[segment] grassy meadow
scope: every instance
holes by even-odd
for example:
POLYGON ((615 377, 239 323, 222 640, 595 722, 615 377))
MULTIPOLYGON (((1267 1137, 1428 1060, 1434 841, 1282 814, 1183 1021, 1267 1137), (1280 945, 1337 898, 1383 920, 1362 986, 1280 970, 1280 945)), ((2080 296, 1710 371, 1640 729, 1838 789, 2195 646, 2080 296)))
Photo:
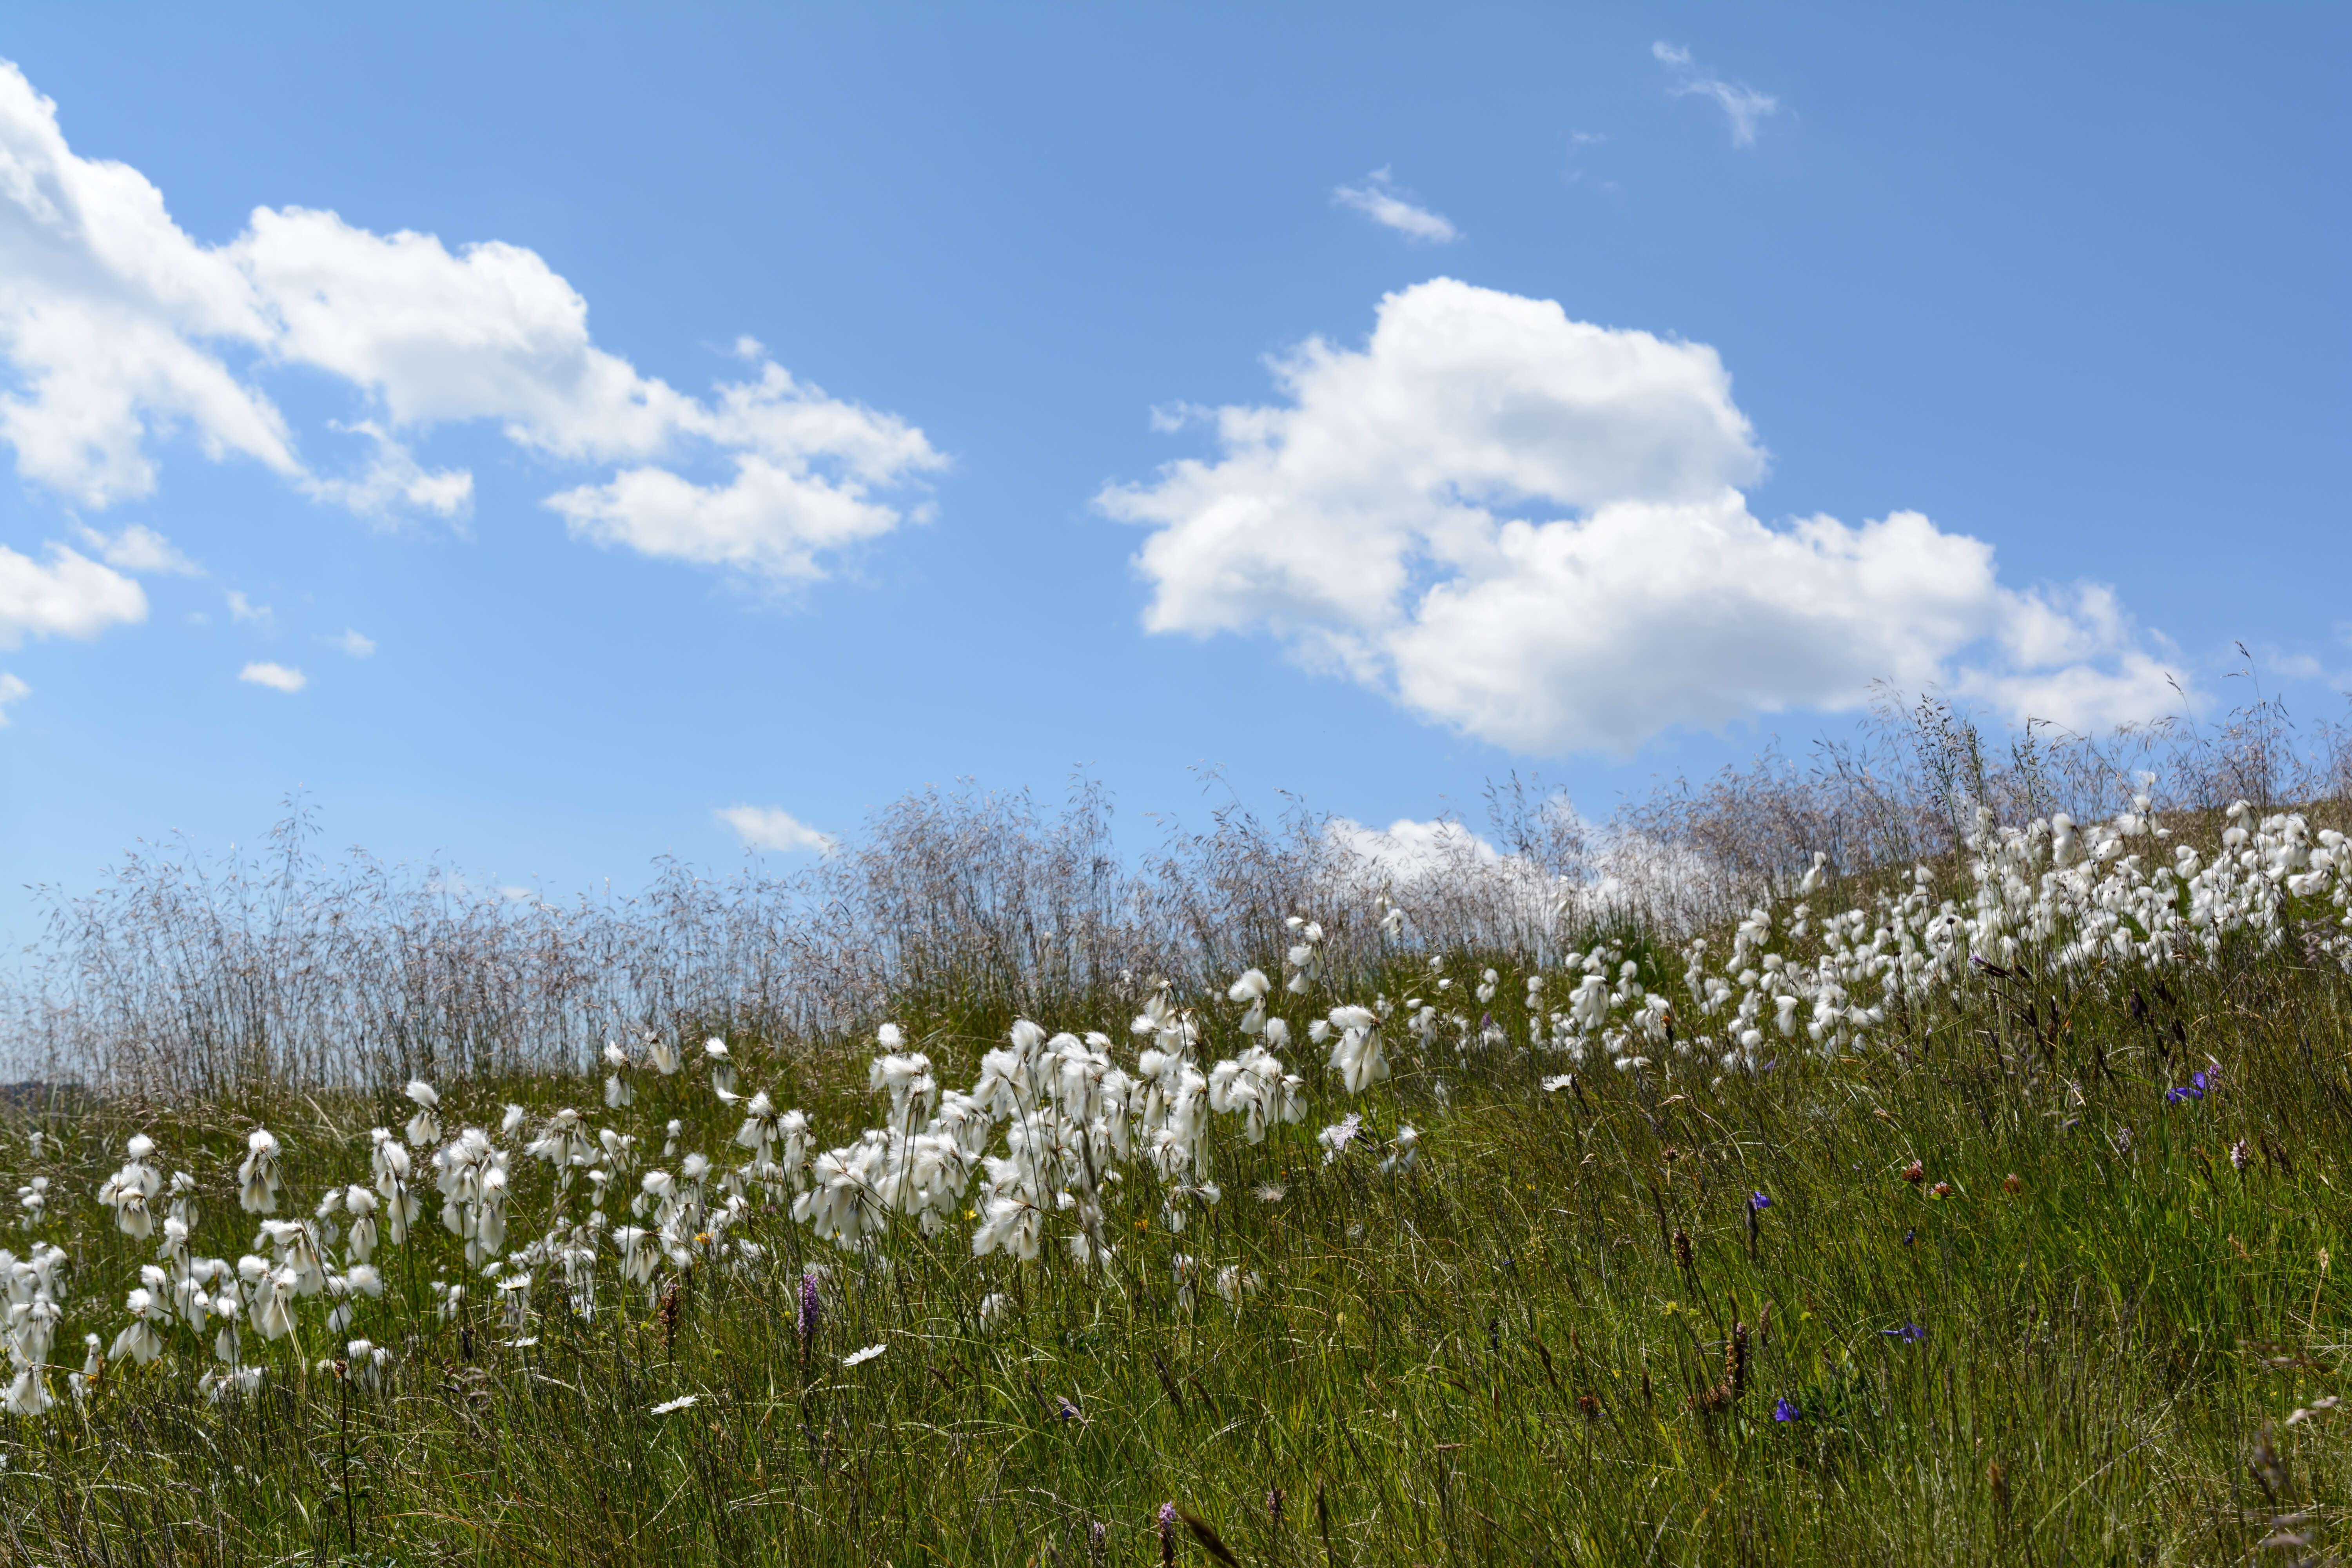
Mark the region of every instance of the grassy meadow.
POLYGON ((10 1400, 46 1379, 47 1409, 0 1416, 0 1561, 50 1563, 1852 1563, 2330 1562, 2343 1551, 2352 1473, 2343 1408, 2352 1109, 2352 990, 2322 854, 2280 818, 2178 818, 2216 870, 2167 883, 2146 805, 2078 853, 2046 820, 1993 851, 1956 847, 1912 875, 1821 873, 1673 939, 1633 916, 1528 941, 1447 941, 1366 913, 1304 960, 1274 918, 1256 928, 1265 984, 1227 994, 1246 951, 1181 984, 1104 969, 1045 1010, 999 987, 902 984, 858 1031, 688 1018, 628 1057, 616 1105, 594 1056, 298 1079, 265 1069, 202 1093, 121 1078, 19 1092, 0 1137, 8 1187, 12 1346, 40 1310, 58 1316, 10 1400), (1007 1142, 916 1205, 906 1173, 857 1183, 819 1152, 903 1146, 964 1103, 940 1085, 1000 1095, 1007 1142), (1098 1120, 1010 1073, 1030 1013, 1047 1029, 1101 1030, 1114 1107, 1098 1120), (1187 1071, 1205 1083, 1276 1041, 1292 1075, 1261 1126, 1234 1113, 1182 1121, 1187 1071), (498 1236, 462 1197, 446 1225, 432 1172, 466 1127, 502 1152, 498 1236), (393 1193, 387 1141, 424 1203, 406 1240, 355 1248, 352 1187, 393 1193), (139 1135, 159 1176, 145 1237, 97 1198, 139 1135), (772 1158, 747 1130, 755 1090, 807 1116, 806 1147, 772 1158), (1068 1113, 1048 1176, 1021 1172, 1019 1130, 1068 1113), (876 1055, 921 1056, 935 1086, 894 1089, 876 1055), (421 1071, 439 1089, 424 1137, 403 1081, 421 1071), (151 1342, 124 1305, 149 1268, 151 1342), (997 1218, 1035 1237, 975 1252, 997 1218), (1379 1071, 1324 1067, 1379 1043, 1379 1071))

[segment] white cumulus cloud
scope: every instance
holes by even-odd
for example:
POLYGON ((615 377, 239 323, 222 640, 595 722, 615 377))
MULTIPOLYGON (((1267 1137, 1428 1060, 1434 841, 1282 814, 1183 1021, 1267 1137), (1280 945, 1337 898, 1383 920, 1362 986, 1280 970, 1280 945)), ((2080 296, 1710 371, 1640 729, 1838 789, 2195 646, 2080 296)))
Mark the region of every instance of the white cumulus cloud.
POLYGON ((196 244, 172 221, 158 189, 127 164, 79 158, 68 148, 50 101, 38 96, 14 65, 0 66, 0 346, 17 382, 0 400, 0 429, 26 476, 95 508, 149 494, 156 480, 146 444, 150 436, 184 427, 215 457, 241 453, 289 476, 299 470, 284 422, 268 400, 228 371, 215 346, 259 350, 274 336, 267 308, 231 256, 196 244))
POLYGON ((1424 820, 1400 818, 1384 829, 1372 828, 1346 817, 1333 817, 1324 826, 1325 840, 1402 883, 1415 882, 1468 866, 1496 866, 1504 858, 1492 844, 1457 821, 1445 818, 1424 820))
POLYGON ((735 833, 746 847, 758 850, 786 852, 807 851, 821 854, 830 852, 835 842, 833 837, 803 824, 782 808, 738 805, 715 810, 714 817, 735 833))
POLYGON ((350 657, 362 659, 372 657, 378 648, 375 641, 354 629, 347 629, 344 633, 330 640, 341 651, 350 657))
POLYGON ((1772 526, 1750 514, 1744 493, 1768 461, 1712 348, 1573 321, 1559 305, 1439 279, 1388 296, 1361 350, 1312 340, 1274 364, 1283 403, 1215 411, 1216 457, 1171 462, 1150 482, 1106 489, 1097 502, 1108 514, 1151 529, 1137 563, 1153 590, 1144 624, 1154 632, 1270 634, 1309 668, 1346 675, 1429 720, 1524 753, 1630 750, 1662 731, 1798 708, 1847 710, 1865 701, 1874 679, 1948 689, 2078 728, 2167 710, 2166 672, 2110 591, 2096 585, 2018 590, 1999 582, 1991 546, 1905 510, 1854 525, 1819 516, 1772 526))
POLYGON ((274 618, 274 611, 269 605, 254 604, 243 591, 230 591, 226 595, 226 603, 234 622, 257 624, 266 626, 271 624, 274 618))
POLYGON ((289 694, 300 691, 307 684, 307 678, 300 670, 272 662, 251 662, 243 667, 238 677, 240 681, 262 686, 289 694))
POLYGON ((199 244, 173 223, 160 190, 130 165, 80 156, 66 142, 56 110, 15 66, 0 61, 0 432, 25 476, 92 509, 153 492, 159 439, 183 432, 214 458, 250 457, 311 496, 370 516, 465 516, 473 496, 470 473, 425 466, 415 447, 436 426, 487 420, 516 445, 555 463, 618 469, 547 498, 582 538, 781 580, 823 576, 827 553, 891 530, 911 514, 897 492, 943 464, 919 429, 793 379, 746 337, 735 348, 759 369, 699 398, 676 389, 592 342, 586 300, 535 251, 494 240, 451 248, 432 234, 374 234, 324 210, 257 208, 244 232, 224 246, 199 244), (319 466, 259 383, 267 372, 289 365, 323 373, 348 386, 364 416, 331 428, 365 439, 364 456, 346 472, 319 466), (690 477, 700 467, 731 475, 715 485, 690 477))
POLYGON ((6 710, 9 705, 29 695, 32 688, 12 673, 0 671, 0 729, 7 726, 8 719, 6 710))
POLYGON ((86 640, 114 626, 140 623, 149 610, 144 592, 134 580, 68 547, 52 542, 47 548, 47 563, 0 545, 0 649, 16 648, 24 639, 62 637, 86 640))
POLYGON ((1364 214, 1375 222, 1405 235, 1408 238, 1434 243, 1449 243, 1460 237, 1459 230, 1447 219, 1408 200, 1395 191, 1389 169, 1374 170, 1362 186, 1338 186, 1333 193, 1334 200, 1364 214))
POLYGON ((770 580, 786 581, 823 575, 817 554, 889 531, 903 519, 899 510, 874 500, 871 492, 941 463, 920 433, 896 417, 830 397, 769 363, 759 381, 724 387, 714 407, 701 411, 702 428, 732 450, 733 478, 724 484, 698 485, 667 469, 648 465, 624 469, 607 483, 580 487, 548 499, 575 536, 699 563, 730 566, 770 580))
POLYGON ((1774 97, 1706 73, 1696 65, 1688 48, 1660 41, 1653 44, 1652 56, 1666 67, 1675 80, 1670 92, 1675 97, 1698 96, 1713 101, 1725 111, 1729 121, 1732 142, 1737 148, 1754 144, 1759 121, 1779 110, 1779 102, 1774 97))

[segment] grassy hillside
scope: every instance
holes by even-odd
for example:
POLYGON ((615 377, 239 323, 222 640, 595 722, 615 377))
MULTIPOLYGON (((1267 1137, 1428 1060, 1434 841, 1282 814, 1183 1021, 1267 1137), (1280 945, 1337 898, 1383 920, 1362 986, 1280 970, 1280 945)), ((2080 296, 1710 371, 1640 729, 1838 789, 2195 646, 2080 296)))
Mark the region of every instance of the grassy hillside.
POLYGON ((1406 932, 1339 976, 1303 931, 1235 995, 1153 987, 1027 1033, 1010 1012, 903 994, 891 1043, 824 1049, 734 1032, 622 1042, 618 1106, 602 1077, 518 1072, 443 1081, 426 1125, 401 1089, 268 1089, 167 1105, 100 1096, 21 1108, 0 1150, 19 1194, 9 1343, 18 1369, 0 1436, 9 1562, 1248 1563, 2190 1563, 2332 1559, 2352 1478, 2342 1422, 2352 1021, 2334 837, 2245 813, 2187 863, 2144 812, 2103 827, 1987 834, 1939 879, 1801 887, 1693 949, 1589 929, 1561 952, 1422 951, 1406 932), (390 1212, 410 1190, 423 1200, 413 1235, 395 1243, 390 1212), (352 1185, 379 1235, 355 1248, 352 1185))

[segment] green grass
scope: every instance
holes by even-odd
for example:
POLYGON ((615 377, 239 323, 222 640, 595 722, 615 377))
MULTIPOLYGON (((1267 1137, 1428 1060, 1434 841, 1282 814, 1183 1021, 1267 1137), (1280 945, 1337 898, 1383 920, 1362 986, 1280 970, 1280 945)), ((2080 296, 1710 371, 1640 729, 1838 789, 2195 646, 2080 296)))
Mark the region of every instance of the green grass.
MULTIPOLYGON (((379 1255, 390 1289, 353 1330, 397 1350, 389 1388, 371 1395, 295 1368, 282 1342, 258 1396, 215 1406, 194 1393, 204 1355, 184 1330, 163 1363, 111 1367, 95 1393, 39 1420, 0 1419, 1 1559, 48 1563, 1155 1563, 1163 1500, 1205 1521, 1240 1563, 2203 1563, 2297 1557, 2256 1550, 2280 1515, 2326 1552, 2352 1489, 2342 1410, 2286 1421, 2344 1383, 2352 984, 2277 955, 2140 988, 2042 997, 2035 1016, 2072 1019, 2054 1042, 1990 986, 1891 1034, 1898 1047, 1826 1064, 1800 1054, 1756 1079, 1647 1081, 1593 1065, 1572 1092, 1537 1087, 1560 1062, 1515 1047, 1424 1063, 1398 1037, 1394 1081, 1345 1104, 1303 1042, 1289 1053, 1316 1088, 1308 1120, 1252 1148, 1219 1125, 1220 1205, 1171 1236, 1139 1177, 1114 1207, 1122 1274, 1108 1286, 1066 1261, 973 1260, 962 1229, 929 1241, 902 1224, 869 1265, 812 1245, 780 1212, 749 1225, 772 1265, 745 1276, 698 1269, 665 1310, 635 1295, 583 1321, 543 1287, 534 1346, 512 1349, 487 1312, 439 1321, 426 1284, 462 1270, 429 1205, 418 1243, 379 1255), (1313 1131, 1348 1110, 1423 1131, 1421 1165, 1392 1178, 1357 1154, 1326 1168, 1313 1131), (1172 1268, 1178 1251, 1260 1272, 1265 1287, 1232 1310, 1206 1281, 1186 1307, 1172 1268), (1724 1412, 1701 1413, 1735 1321, 1751 1331, 1747 1388, 1724 1412), (805 1348, 793 1327, 803 1260, 833 1265, 824 1324, 805 1348), (2208 1099, 2168 1106, 2161 1091, 2210 1053, 2223 1070, 2208 1099), (1015 1299, 1013 1321, 983 1333, 976 1304, 995 1289, 1015 1299)), ((47 1171, 73 1289, 56 1360, 79 1365, 83 1331, 112 1336, 143 1247, 114 1234, 89 1195, 139 1127, 208 1187, 198 1250, 234 1257, 250 1239, 228 1177, 257 1116, 287 1141, 293 1215, 330 1180, 364 1180, 367 1126, 404 1121, 403 1101, 277 1094, 145 1116, 100 1103, 44 1118, 51 1150, 37 1165, 11 1136, 10 1172, 47 1171)), ((776 1059, 737 1039, 745 1080, 813 1113, 824 1147, 876 1119, 861 1058, 776 1059)), ((446 1085, 446 1123, 495 1119, 503 1101, 600 1108, 594 1084, 539 1079, 446 1085)), ((687 1117, 690 1146, 716 1152, 735 1121, 682 1075, 627 1114, 643 1126, 687 1117)), ((1002 1019, 967 1019, 924 1040, 947 1084, 963 1084, 1002 1019)), ((518 1157, 517 1246, 546 1212, 544 1168, 518 1157)), ((1208 1561, 1189 1525, 1178 1528, 1176 1560, 1208 1561)), ((1118 1027, 1118 1017, 1054 1017, 1049 1027, 1118 1027)), ((1448 971, 1466 986, 1488 959, 1463 957, 1448 971)))

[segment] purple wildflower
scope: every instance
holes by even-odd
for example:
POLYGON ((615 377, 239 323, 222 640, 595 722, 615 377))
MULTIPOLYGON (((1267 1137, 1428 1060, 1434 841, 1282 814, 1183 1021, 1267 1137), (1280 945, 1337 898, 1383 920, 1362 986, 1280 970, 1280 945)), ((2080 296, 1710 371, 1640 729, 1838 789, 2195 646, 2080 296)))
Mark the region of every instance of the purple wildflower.
POLYGON ((1915 1343, 1927 1338, 1927 1331, 1915 1321, 1906 1321, 1902 1327, 1880 1331, 1883 1336, 1893 1338, 1904 1343, 1915 1343))
POLYGON ((1772 1419, 1778 1423, 1791 1423, 1802 1419, 1801 1411, 1790 1399, 1784 1395, 1778 1399, 1772 1412, 1772 1419))
POLYGON ((1752 1192, 1748 1204, 1750 1211, 1759 1213, 1771 1206, 1773 1200, 1760 1191, 1752 1192))
POLYGON ((799 1302, 795 1323, 796 1332, 803 1342, 813 1338, 818 1328, 821 1313, 820 1299, 815 1278, 804 1273, 802 1279, 799 1302))

